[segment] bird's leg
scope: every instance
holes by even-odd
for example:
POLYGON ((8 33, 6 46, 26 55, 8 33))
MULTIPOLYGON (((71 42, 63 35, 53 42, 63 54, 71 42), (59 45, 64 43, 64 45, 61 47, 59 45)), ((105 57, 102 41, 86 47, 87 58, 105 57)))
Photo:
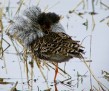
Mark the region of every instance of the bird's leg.
POLYGON ((58 63, 56 63, 55 68, 55 74, 54 79, 54 83, 56 83, 56 79, 58 71, 58 63))

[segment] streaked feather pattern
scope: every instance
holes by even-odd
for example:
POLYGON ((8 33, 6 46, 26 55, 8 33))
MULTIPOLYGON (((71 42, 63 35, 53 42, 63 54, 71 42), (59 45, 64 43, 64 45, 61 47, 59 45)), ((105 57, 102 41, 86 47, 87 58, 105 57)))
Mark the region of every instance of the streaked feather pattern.
POLYGON ((26 9, 20 14, 15 17, 11 26, 9 30, 9 33, 12 38, 14 38, 22 43, 24 47, 25 47, 31 51, 34 55, 41 59, 48 60, 48 61, 61 62, 67 61, 72 58, 74 57, 78 58, 82 58, 82 54, 84 53, 83 47, 79 44, 79 41, 77 41, 73 40, 70 36, 66 34, 64 29, 62 25, 61 25, 59 21, 60 21, 60 16, 54 13, 49 12, 47 13, 41 12, 41 10, 40 8, 36 6, 33 6, 26 9))
POLYGON ((51 32, 47 34, 40 38, 39 38, 30 45, 30 49, 34 54, 35 55, 41 59, 47 60, 49 61, 62 62, 67 61, 72 58, 74 57, 78 58, 82 58, 82 54, 84 53, 83 48, 79 43, 80 42, 71 39, 71 37, 64 33, 60 32, 59 33, 53 32, 51 32))

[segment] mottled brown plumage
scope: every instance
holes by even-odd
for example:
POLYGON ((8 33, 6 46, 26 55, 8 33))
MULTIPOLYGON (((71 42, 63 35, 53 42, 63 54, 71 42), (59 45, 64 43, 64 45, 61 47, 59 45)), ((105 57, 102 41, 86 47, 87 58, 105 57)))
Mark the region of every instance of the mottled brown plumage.
POLYGON ((49 32, 49 33, 42 37, 37 39, 37 41, 35 41, 29 46, 31 46, 30 48, 31 50, 38 58, 50 61, 59 62, 59 63, 62 62, 67 61, 72 58, 74 57, 77 58, 82 58, 83 48, 79 43, 78 41, 72 40, 70 36, 66 34, 61 32, 57 33, 53 32, 49 32))

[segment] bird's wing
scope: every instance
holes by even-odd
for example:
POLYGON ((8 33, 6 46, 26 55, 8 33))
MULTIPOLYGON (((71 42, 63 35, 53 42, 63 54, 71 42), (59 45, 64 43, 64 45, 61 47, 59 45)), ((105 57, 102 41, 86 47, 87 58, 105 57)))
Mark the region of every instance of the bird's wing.
POLYGON ((41 59, 50 60, 56 61, 59 62, 66 61, 73 57, 80 58, 80 53, 81 55, 83 51, 80 46, 79 43, 73 40, 66 35, 67 36, 65 39, 65 36, 63 37, 60 36, 60 34, 54 32, 50 32, 50 33, 38 39, 38 40, 33 42, 33 44, 31 44, 31 48, 33 53, 41 59))

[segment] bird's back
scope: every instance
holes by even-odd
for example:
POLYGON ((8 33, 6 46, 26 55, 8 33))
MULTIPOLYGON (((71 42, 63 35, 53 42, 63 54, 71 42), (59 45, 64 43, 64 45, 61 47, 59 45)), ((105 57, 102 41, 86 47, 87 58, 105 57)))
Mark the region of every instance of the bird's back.
POLYGON ((72 38, 66 34, 61 32, 55 33, 57 32, 51 32, 49 33, 44 36, 40 38, 36 41, 35 41, 31 44, 31 48, 30 48, 31 50, 34 54, 35 55, 41 59, 47 60, 49 61, 62 62, 67 61, 71 58, 75 57, 76 58, 82 58, 83 48, 79 43, 78 41, 72 40, 72 38))

